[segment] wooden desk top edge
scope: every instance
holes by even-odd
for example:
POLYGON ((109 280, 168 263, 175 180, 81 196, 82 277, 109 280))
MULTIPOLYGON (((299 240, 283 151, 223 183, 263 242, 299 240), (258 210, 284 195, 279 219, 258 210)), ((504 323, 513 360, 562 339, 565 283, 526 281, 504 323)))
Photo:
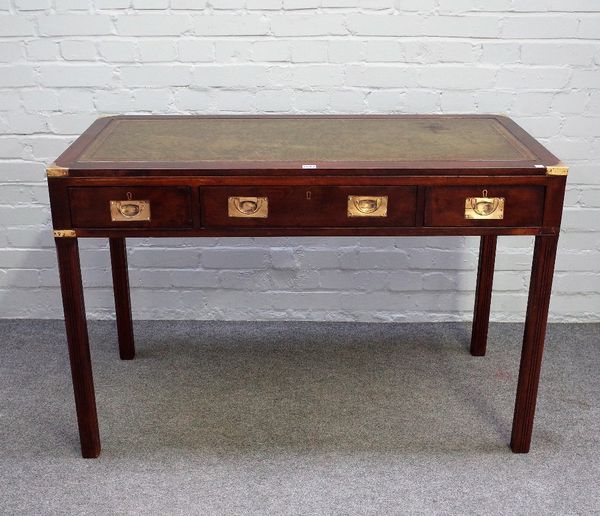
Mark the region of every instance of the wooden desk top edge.
POLYGON ((53 163, 47 167, 47 177, 106 177, 134 175, 171 176, 196 174, 205 175, 341 175, 354 175, 370 171, 378 175, 407 175, 414 174, 449 175, 508 175, 512 176, 531 175, 567 175, 568 169, 560 160, 510 118, 502 115, 474 115, 458 114, 454 115, 118 115, 99 118, 53 163), (146 120, 211 119, 233 120, 238 119, 372 119, 427 119, 432 120, 449 118, 464 119, 495 119, 524 147, 539 159, 534 160, 486 161, 352 161, 314 162, 308 170, 302 167, 303 163, 292 161, 218 161, 166 162, 159 161, 137 162, 118 161, 108 162, 78 162, 79 158, 96 138, 112 121, 125 120, 146 120))

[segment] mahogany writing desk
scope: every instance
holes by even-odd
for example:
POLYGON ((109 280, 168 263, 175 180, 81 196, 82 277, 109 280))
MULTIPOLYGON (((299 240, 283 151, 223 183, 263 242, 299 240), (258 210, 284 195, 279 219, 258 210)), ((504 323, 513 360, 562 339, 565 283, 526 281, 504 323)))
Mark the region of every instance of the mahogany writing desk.
POLYGON ((126 237, 220 236, 340 236, 481 235, 471 350, 473 356, 485 355, 497 235, 536 235, 511 442, 513 452, 528 452, 530 445, 567 170, 555 157, 511 120, 497 116, 257 116, 252 117, 118 116, 99 119, 47 169, 68 344, 83 457, 96 457, 101 453, 78 249, 78 238, 109 237, 120 355, 123 360, 135 357, 125 242, 126 237))

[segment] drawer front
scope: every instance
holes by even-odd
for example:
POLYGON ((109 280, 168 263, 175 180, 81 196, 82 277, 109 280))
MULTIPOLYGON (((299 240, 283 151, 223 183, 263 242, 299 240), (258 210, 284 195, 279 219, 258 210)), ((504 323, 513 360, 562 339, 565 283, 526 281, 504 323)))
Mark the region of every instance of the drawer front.
POLYGON ((403 227, 415 225, 416 211, 416 188, 383 186, 375 187, 320 186, 270 187, 227 186, 201 188, 202 219, 204 227, 223 227, 227 226, 248 227, 354 227, 398 226, 403 227))
POLYGON ((125 186, 121 187, 73 187, 69 189, 69 200, 73 227, 86 228, 187 228, 192 227, 191 196, 191 191, 189 187, 154 187, 125 186))
POLYGON ((462 226, 536 227, 542 225, 545 188, 541 186, 488 186, 484 187, 468 186, 428 187, 426 194, 424 220, 425 226, 438 227, 445 226, 449 227, 462 226))

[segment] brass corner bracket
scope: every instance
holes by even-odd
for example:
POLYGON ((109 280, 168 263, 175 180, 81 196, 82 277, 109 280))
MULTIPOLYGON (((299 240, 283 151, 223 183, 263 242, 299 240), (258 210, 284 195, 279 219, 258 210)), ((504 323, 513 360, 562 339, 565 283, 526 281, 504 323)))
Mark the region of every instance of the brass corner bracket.
POLYGON ((76 232, 75 230, 65 229, 63 230, 53 230, 54 238, 73 238, 77 237, 76 232))
POLYGON ((559 164, 551 166, 547 166, 546 169, 546 175, 563 176, 567 176, 568 174, 569 168, 565 165, 563 163, 559 163, 559 164))
POLYGON ((59 166, 54 163, 53 163, 46 168, 46 173, 47 177, 63 177, 68 176, 69 170, 68 168, 59 166))

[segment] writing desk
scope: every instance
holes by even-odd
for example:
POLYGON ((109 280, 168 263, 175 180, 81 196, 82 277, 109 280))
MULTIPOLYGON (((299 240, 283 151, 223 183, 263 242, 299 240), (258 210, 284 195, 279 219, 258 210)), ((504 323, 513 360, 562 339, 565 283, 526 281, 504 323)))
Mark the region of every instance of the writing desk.
POLYGON ((117 116, 98 119, 47 170, 49 190, 82 455, 91 458, 99 456, 100 444, 78 249, 78 238, 107 237, 110 245, 120 357, 131 360, 135 355, 125 245, 125 237, 349 236, 481 235, 471 350, 473 356, 485 355, 497 235, 536 235, 511 441, 513 452, 529 452, 567 171, 560 161, 510 119, 498 116, 461 116, 117 116))

